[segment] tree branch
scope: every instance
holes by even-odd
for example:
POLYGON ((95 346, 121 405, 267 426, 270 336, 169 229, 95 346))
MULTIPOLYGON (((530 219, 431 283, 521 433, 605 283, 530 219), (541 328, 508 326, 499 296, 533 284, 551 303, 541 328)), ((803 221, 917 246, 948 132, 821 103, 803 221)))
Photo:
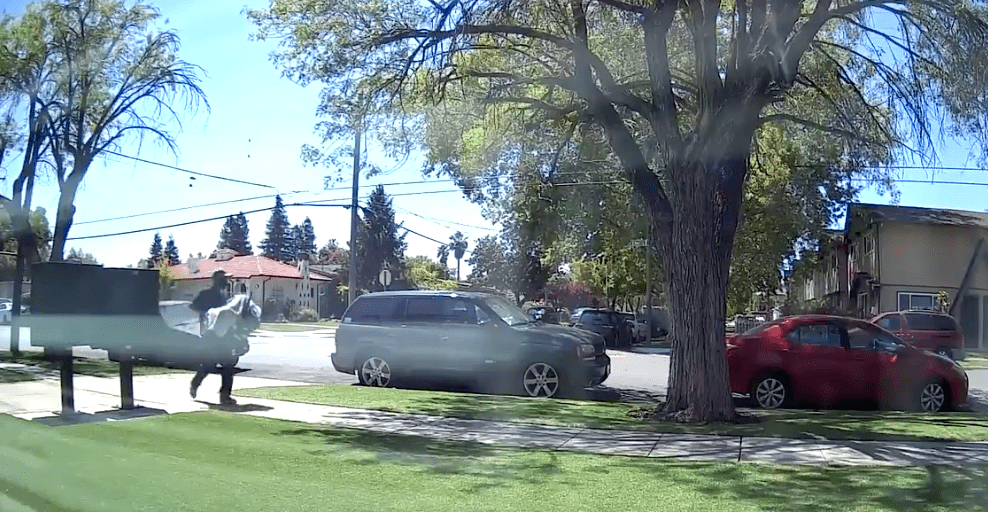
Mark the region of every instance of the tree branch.
POLYGON ((841 136, 848 139, 856 140, 879 146, 886 146, 881 142, 867 137, 863 137, 851 131, 840 128, 828 126, 812 121, 801 118, 791 114, 783 113, 777 113, 759 118, 759 125, 774 122, 790 122, 820 131, 841 136))

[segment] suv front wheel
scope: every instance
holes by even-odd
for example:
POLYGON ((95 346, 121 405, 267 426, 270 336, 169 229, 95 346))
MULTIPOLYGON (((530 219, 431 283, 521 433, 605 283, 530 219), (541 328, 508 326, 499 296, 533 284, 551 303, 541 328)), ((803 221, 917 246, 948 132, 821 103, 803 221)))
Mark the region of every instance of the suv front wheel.
POLYGON ((555 365, 544 362, 533 362, 525 367, 521 375, 522 390, 527 396, 534 397, 558 397, 563 393, 565 381, 561 372, 555 365))

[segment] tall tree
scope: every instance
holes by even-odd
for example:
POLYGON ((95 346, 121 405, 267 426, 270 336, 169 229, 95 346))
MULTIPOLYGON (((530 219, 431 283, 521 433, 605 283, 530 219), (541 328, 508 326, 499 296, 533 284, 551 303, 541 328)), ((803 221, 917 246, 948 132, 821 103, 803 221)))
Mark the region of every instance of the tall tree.
MULTIPOLYGON (((578 133, 602 136, 610 150, 604 157, 633 188, 650 220, 651 239, 667 275, 672 345, 666 412, 688 421, 733 420, 736 416, 729 387, 723 338, 729 265, 742 210, 744 187, 756 151, 752 143, 763 126, 777 126, 791 134, 809 130, 844 142, 843 160, 833 166, 868 167, 917 148, 916 157, 933 154, 931 122, 942 119, 950 128, 987 142, 988 101, 980 88, 957 76, 988 78, 988 25, 983 3, 960 0, 820 0, 814 2, 689 0, 576 0, 545 2, 504 2, 443 0, 410 6, 406 1, 357 2, 274 0, 270 9, 247 11, 258 27, 257 38, 283 38, 276 62, 288 75, 303 81, 320 80, 327 86, 319 112, 327 118, 341 117, 343 105, 333 99, 342 92, 360 91, 378 118, 401 117, 411 102, 444 101, 462 91, 484 90, 471 122, 543 135, 564 150, 578 133)), ((453 140, 487 140, 486 156, 507 162, 532 156, 531 136, 520 139, 482 137, 484 132, 445 118, 443 127, 459 130, 453 140)), ((435 154, 451 175, 473 162, 435 154)))
POLYGON ((162 260, 168 262, 169 265, 173 266, 181 263, 180 253, 177 247, 173 236, 169 234, 169 237, 165 244, 162 260))
POLYGON ((269 258, 285 262, 291 262, 294 258, 293 252, 294 248, 291 228, 285 207, 279 194, 275 201, 275 205, 266 226, 265 237, 261 242, 259 247, 263 255, 269 258))
POLYGON ((445 267, 425 256, 415 256, 408 259, 405 263, 405 271, 409 284, 419 289, 444 290, 456 290, 458 286, 457 282, 447 278, 447 272, 445 267))
POLYGON ((175 152, 176 146, 171 130, 181 126, 181 110, 193 111, 206 100, 199 85, 201 69, 178 58, 179 39, 175 31, 154 29, 160 15, 154 7, 141 3, 127 6, 123 0, 44 0, 38 9, 50 25, 50 29, 38 34, 35 44, 47 49, 51 56, 46 63, 57 76, 56 101, 48 107, 58 106, 46 116, 53 143, 52 156, 59 196, 52 251, 52 260, 61 260, 75 212, 75 196, 94 159, 100 155, 118 149, 124 142, 149 136, 175 152))
POLYGON ((71 248, 66 256, 65 261, 82 263, 87 264, 99 265, 100 264, 94 255, 77 248, 71 248))
POLYGON ((165 256, 162 239, 160 233, 156 232, 153 237, 153 241, 149 249, 149 257, 148 264, 151 266, 148 268, 152 268, 157 264, 163 260, 165 256))
POLYGON ((318 264, 333 265, 337 265, 346 266, 349 261, 349 254, 347 249, 340 247, 336 239, 330 239, 318 251, 316 260, 318 264))
POLYGON ((317 256, 317 247, 315 243, 315 236, 313 224, 307 216, 302 224, 294 226, 292 230, 292 235, 294 247, 293 253, 298 259, 304 255, 306 258, 313 259, 317 256))
POLYGON ((399 234, 400 225, 396 222, 392 199, 386 194, 383 186, 378 185, 370 195, 360 223, 357 240, 358 285, 364 289, 373 290, 380 287, 378 280, 380 271, 386 266, 395 272, 402 268, 406 248, 405 233, 399 234))
POLYGON ((457 281, 460 281, 460 262, 464 255, 468 247, 468 241, 461 231, 456 231, 450 238, 450 243, 448 244, 457 262, 457 281))
MULTIPOLYGON (((31 213, 29 220, 34 237, 34 244, 38 248, 40 261, 47 260, 50 247, 51 232, 45 209, 37 206, 31 213)), ((17 253, 20 238, 14 228, 12 218, 6 210, 0 207, 0 245, 3 251, 17 253)), ((0 260, 0 279, 7 281, 14 281, 18 275, 17 267, 15 258, 4 256, 0 260)))
POLYGON ((438 262, 444 269, 448 269, 448 259, 450 255, 450 251, 451 249, 449 244, 441 244, 437 249, 437 256, 438 262))
POLYGON ((243 213, 227 217, 220 231, 220 239, 217 245, 217 249, 231 249, 242 255, 248 255, 252 254, 252 248, 249 239, 249 230, 246 219, 243 213))

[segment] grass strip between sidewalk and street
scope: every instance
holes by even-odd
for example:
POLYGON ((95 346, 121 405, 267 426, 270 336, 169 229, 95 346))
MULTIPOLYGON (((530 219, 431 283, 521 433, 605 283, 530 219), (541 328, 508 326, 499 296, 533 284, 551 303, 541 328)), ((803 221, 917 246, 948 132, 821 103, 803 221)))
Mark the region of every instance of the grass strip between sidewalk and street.
POLYGON ((967 370, 980 369, 988 369, 988 356, 981 353, 968 353, 964 359, 957 362, 967 370))
MULTIPOLYGON (((87 358, 75 357, 73 361, 74 374, 98 377, 114 377, 119 375, 119 364, 113 361, 87 358)), ((0 362, 15 363, 38 367, 46 370, 59 371, 59 364, 46 358, 44 354, 39 352, 22 352, 17 356, 12 355, 10 351, 0 351, 0 362)), ((170 368, 162 366, 142 364, 135 364, 133 370, 134 376, 188 372, 186 370, 170 368)))
POLYGON ((292 333, 311 332, 315 331, 335 328, 339 323, 333 321, 316 323, 262 323, 257 330, 272 332, 292 333))
POLYGON ((734 424, 721 423, 697 425, 641 418, 655 404, 544 399, 399 389, 388 389, 340 385, 319 385, 315 386, 273 387, 238 390, 240 396, 356 408, 461 418, 498 420, 557 426, 642 430, 662 432, 843 440, 971 441, 988 440, 988 415, 974 413, 951 413, 929 414, 889 411, 743 410, 759 421, 734 424))
POLYGON ((781 511, 785 512, 975 510, 988 501, 984 469, 942 468, 943 486, 931 487, 924 468, 839 468, 750 464, 681 462, 563 452, 509 449, 331 428, 217 412, 200 412, 132 420, 52 428, 0 415, 0 508, 6 512, 175 511, 325 511, 329 510, 422 511, 454 510, 463 512, 528 510, 577 512, 602 510, 781 511))

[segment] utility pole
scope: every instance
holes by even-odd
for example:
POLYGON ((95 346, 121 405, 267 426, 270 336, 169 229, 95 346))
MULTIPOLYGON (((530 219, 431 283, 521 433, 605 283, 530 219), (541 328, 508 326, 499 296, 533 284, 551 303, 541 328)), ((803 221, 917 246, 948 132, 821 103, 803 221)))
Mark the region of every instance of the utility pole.
POLYGON ((355 131, 352 190, 351 207, 350 256, 349 275, 348 284, 348 305, 353 303, 356 297, 357 269, 357 243, 358 221, 358 192, 359 186, 360 164, 361 129, 359 124, 355 131))
POLYGON ((646 296, 645 305, 647 338, 651 343, 652 335, 652 278, 651 253, 652 221, 652 215, 648 213, 649 224, 646 236, 645 250, 646 264, 646 296))

